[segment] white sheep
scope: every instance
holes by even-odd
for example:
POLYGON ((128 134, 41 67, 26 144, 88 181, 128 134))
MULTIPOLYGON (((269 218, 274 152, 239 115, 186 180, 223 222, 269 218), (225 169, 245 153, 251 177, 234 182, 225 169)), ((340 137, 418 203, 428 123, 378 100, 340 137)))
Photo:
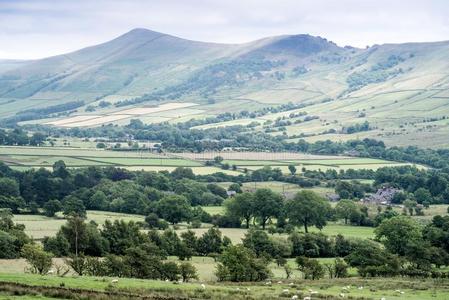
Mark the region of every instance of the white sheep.
POLYGON ((318 294, 318 292, 316 291, 311 291, 310 294, 313 295, 318 294))
POLYGON ((379 300, 387 300, 385 299, 387 298, 383 297, 379 300))
POLYGON ((201 284, 201 287, 203 290, 207 288, 206 287, 205 284, 201 284))
POLYGON ((116 284, 114 283, 118 283, 118 279, 114 279, 110 281, 112 282, 110 283, 116 284))
POLYGON ((289 289, 285 289, 281 292, 283 293, 286 294, 284 293, 289 293, 289 289))
POLYGON ((365 287, 362 286, 359 286, 358 289, 361 290, 365 287))
POLYGON ((343 293, 341 293, 338 295, 342 298, 346 297, 345 296, 345 294, 343 293))
POLYGON ((250 291, 250 288, 247 288, 247 291, 250 291))
POLYGON ((281 281, 276 282, 279 284, 280 284, 284 283, 281 281))
POLYGON ((298 296, 297 295, 293 295, 291 298, 291 300, 297 300, 298 298, 298 296))
POLYGON ((309 296, 307 296, 302 299, 304 300, 311 300, 311 297, 309 296))
POLYGON ((295 284, 292 282, 288 285, 293 286, 295 284))
POLYGON ((49 275, 50 275, 54 274, 54 270, 50 270, 46 273, 49 275))

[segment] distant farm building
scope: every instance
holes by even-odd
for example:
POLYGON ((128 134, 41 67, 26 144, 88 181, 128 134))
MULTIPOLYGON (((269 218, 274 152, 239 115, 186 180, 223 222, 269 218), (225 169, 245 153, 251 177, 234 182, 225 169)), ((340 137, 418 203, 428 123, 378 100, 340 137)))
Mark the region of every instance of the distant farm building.
POLYGON ((376 193, 369 196, 361 200, 364 201, 362 202, 373 204, 381 204, 385 205, 390 204, 393 198, 396 193, 400 192, 400 190, 395 188, 389 187, 383 187, 379 189, 378 189, 376 193))

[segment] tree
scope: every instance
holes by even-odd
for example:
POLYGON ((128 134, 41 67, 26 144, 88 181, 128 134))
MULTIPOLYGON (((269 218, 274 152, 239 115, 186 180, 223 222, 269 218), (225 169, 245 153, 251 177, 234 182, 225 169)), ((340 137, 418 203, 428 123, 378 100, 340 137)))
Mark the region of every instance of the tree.
POLYGON ((294 225, 303 226, 306 233, 308 232, 308 226, 314 225, 321 230, 326 224, 326 220, 331 209, 330 205, 327 200, 321 197, 313 191, 301 191, 296 194, 294 198, 286 202, 286 210, 289 221, 291 223, 294 225))
POLYGON ((80 254, 82 255, 72 255, 68 258, 65 258, 65 263, 72 268, 74 272, 78 274, 79 276, 83 276, 88 267, 87 263, 87 259, 84 255, 80 254))
POLYGON ((153 251, 156 247, 154 244, 148 243, 134 247, 128 248, 124 257, 124 262, 128 267, 130 271, 130 276, 132 277, 148 279, 157 279, 162 278, 163 264, 160 256, 156 255, 153 251))
POLYGON ((323 267, 319 262, 318 260, 309 258, 302 256, 296 258, 296 262, 298 266, 298 269, 304 274, 304 278, 306 279, 310 279, 315 280, 324 277, 325 272, 323 267))
POLYGON ((38 146, 42 145, 45 141, 46 137, 44 134, 37 132, 33 134, 30 139, 29 144, 33 146, 38 146))
POLYGON ((242 193, 242 190, 240 184, 236 183, 232 183, 228 188, 229 191, 235 191, 237 193, 242 193))
POLYGON ((24 208, 25 206, 25 202, 23 198, 21 197, 4 196, 0 196, 0 207, 2 208, 6 208, 11 209, 12 213, 19 213, 19 209, 24 208))
POLYGON ((291 175, 295 175, 297 171, 296 167, 294 166, 296 165, 291 165, 293 164, 289 165, 288 164, 288 168, 291 174, 291 175))
POLYGON ((198 279, 197 271, 195 267, 191 264, 187 262, 183 262, 179 265, 179 269, 181 277, 183 281, 184 282, 188 282, 192 279, 198 279))
POLYGON ((180 222, 189 220, 191 215, 191 208, 187 200, 184 196, 176 195, 170 195, 163 198, 156 203, 156 213, 170 223, 175 224, 180 222))
POLYGON ((215 156, 217 157, 214 157, 214 162, 217 164, 221 164, 223 160, 223 157, 219 156, 215 156))
POLYGON ((418 203, 428 202, 432 203, 432 196, 430 192, 426 189, 421 187, 414 192, 414 197, 418 203))
POLYGON ((65 162, 61 160, 57 160, 53 165, 53 175, 57 177, 63 178, 67 178, 69 175, 65 162))
POLYGON ((44 251, 41 246, 34 244, 25 244, 22 250, 22 255, 31 266, 32 273, 36 273, 42 275, 47 274, 50 269, 52 265, 52 254, 44 251))
POLYGON ((159 219, 158 215, 154 213, 150 213, 149 215, 145 217, 145 221, 148 226, 150 229, 159 228, 159 219))
POLYGON ((337 204, 335 208, 336 213, 338 217, 344 219, 345 223, 346 224, 347 224, 349 219, 360 213, 358 206, 351 200, 340 200, 337 204))
POLYGON ((5 178, 0 178, 0 194, 1 196, 10 197, 18 197, 20 196, 20 192, 19 185, 16 180, 9 178, 3 177, 5 178))
POLYGON ((365 276, 369 275, 376 276, 381 274, 386 275, 395 275, 399 271, 400 265, 398 258, 382 248, 379 244, 369 240, 360 240, 354 246, 350 254, 345 257, 345 261, 352 267, 357 268, 360 275, 365 276))
MULTIPOLYGON (((416 208, 418 203, 416 201, 407 199, 403 202, 404 208, 409 211, 410 216, 413 216, 414 212, 414 211, 416 208)), ((406 215, 406 212, 405 213, 406 215)))
POLYGON ((255 212, 255 199, 253 193, 243 193, 236 196, 225 201, 226 214, 230 216, 235 216, 244 219, 246 224, 246 228, 249 228, 249 223, 255 212))
POLYGON ((170 261, 166 262, 165 261, 162 265, 161 272, 161 279, 166 280, 173 281, 177 281, 179 277, 180 273, 180 270, 176 262, 170 261))
POLYGON ((418 240, 422 239, 421 229, 419 225, 412 219, 408 217, 404 216, 397 216, 392 218, 384 220, 375 230, 376 239, 380 241, 385 245, 386 249, 395 254, 399 255, 404 256, 407 252, 408 243, 418 240))
POLYGON ((253 281, 262 281, 269 277, 270 273, 268 267, 268 263, 264 258, 258 259, 256 256, 251 250, 241 245, 227 247, 219 259, 219 263, 217 266, 216 275, 219 281, 232 281, 236 282, 253 281))
POLYGON ((45 216, 50 217, 54 217, 56 213, 57 212, 61 210, 62 208, 61 202, 58 200, 49 200, 49 201, 45 203, 43 207, 45 216))
POLYGON ((85 217, 86 215, 86 210, 83 201, 76 197, 76 196, 71 195, 64 198, 63 203, 63 214, 66 216, 71 215, 75 215, 81 217, 85 217))
POLYGON ((202 255, 207 255, 211 253, 221 253, 223 244, 222 235, 219 229, 217 228, 212 227, 199 238, 198 237, 197 246, 198 252, 202 255))
POLYGON ((113 222, 106 220, 101 231, 101 235, 107 242, 110 248, 111 253, 119 255, 123 255, 126 251, 127 248, 136 247, 149 241, 148 236, 141 232, 140 227, 138 224, 132 221, 126 222, 123 220, 116 220, 113 222))
POLYGON ((246 232, 245 236, 242 240, 242 244, 247 248, 252 250, 258 257, 265 255, 273 256, 274 250, 274 246, 268 235, 265 231, 259 230, 251 229, 246 232))
POLYGON ((216 184, 208 184, 207 187, 208 190, 215 195, 220 196, 222 198, 227 198, 227 193, 226 189, 216 184))
POLYGON ((262 229, 265 229, 267 221, 272 217, 277 217, 280 213, 282 209, 283 205, 283 200, 282 196, 276 193, 269 189, 258 189, 254 195, 254 216, 258 218, 259 221, 262 226, 262 229))

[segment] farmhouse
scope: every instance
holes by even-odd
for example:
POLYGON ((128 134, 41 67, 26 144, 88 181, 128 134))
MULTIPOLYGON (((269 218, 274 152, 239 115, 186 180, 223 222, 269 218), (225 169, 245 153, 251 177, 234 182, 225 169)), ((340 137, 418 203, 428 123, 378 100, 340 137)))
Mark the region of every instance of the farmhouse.
POLYGON ((364 201, 362 202, 373 204, 382 204, 387 205, 385 204, 390 204, 392 199, 396 193, 400 191, 400 190, 395 188, 389 187, 383 187, 379 189, 378 189, 376 193, 369 196, 361 200, 364 201))

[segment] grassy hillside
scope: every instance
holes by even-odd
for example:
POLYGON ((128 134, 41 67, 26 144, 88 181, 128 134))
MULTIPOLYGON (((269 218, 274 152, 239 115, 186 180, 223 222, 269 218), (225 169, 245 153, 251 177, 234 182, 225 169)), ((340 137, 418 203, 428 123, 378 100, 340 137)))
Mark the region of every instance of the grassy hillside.
MULTIPOLYGON (((344 140, 352 138, 372 137, 384 140, 390 144, 444 147, 449 145, 447 120, 449 113, 449 42, 394 44, 376 45, 368 49, 344 48, 322 38, 305 35, 278 36, 238 45, 216 44, 191 41, 143 29, 135 29, 109 42, 67 54, 30 62, 0 61, 0 118, 11 116, 23 110, 47 107, 80 100, 85 103, 69 116, 87 119, 91 116, 116 124, 127 124, 131 117, 137 117, 148 123, 165 121, 180 122, 195 118, 203 118, 225 112, 253 111, 265 106, 273 106, 290 102, 304 105, 292 113, 302 112, 316 117, 313 121, 288 124, 281 131, 276 128, 270 134, 286 134, 293 139, 300 137, 310 140, 344 140), (198 104, 192 108, 179 108, 164 112, 160 111, 128 116, 124 110, 152 106, 161 103, 184 102, 198 104), (369 121, 371 130, 349 134, 345 130, 348 126, 369 121), (101 101, 110 102, 110 106, 99 106, 101 101)), ((263 125, 281 118, 300 120, 291 116, 292 110, 281 113, 266 115, 256 119, 241 119, 221 124, 209 124, 204 128, 259 122, 258 130, 267 130, 263 125)), ((66 117, 60 117, 30 122, 50 123, 66 117)), ((101 125, 95 122, 82 122, 78 126, 88 127, 101 125)))

